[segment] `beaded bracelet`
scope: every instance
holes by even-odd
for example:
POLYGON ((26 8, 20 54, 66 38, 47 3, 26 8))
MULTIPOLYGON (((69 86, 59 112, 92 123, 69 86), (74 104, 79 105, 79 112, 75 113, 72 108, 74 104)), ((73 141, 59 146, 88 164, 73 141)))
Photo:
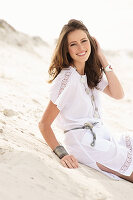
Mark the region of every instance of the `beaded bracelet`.
POLYGON ((65 155, 69 155, 63 146, 60 145, 56 147, 53 151, 60 159, 64 157, 65 155))

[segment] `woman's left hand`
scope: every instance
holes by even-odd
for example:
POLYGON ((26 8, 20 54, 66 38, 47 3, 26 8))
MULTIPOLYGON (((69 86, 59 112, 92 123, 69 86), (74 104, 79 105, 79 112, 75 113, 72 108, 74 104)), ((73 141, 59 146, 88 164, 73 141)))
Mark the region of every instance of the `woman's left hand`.
POLYGON ((99 56, 102 54, 102 50, 100 45, 96 38, 94 36, 93 38, 96 44, 97 48, 97 52, 99 56))
POLYGON ((97 55, 98 53, 99 60, 101 63, 101 64, 103 67, 104 68, 109 64, 104 54, 103 53, 99 43, 94 36, 93 38, 96 44, 97 48, 97 55))

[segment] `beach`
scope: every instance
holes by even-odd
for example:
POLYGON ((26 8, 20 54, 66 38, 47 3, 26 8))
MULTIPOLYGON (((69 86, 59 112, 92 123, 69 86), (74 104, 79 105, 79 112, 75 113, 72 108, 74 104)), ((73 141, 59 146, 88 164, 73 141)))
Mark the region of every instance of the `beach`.
MULTIPOLYGON (((48 78, 48 70, 52 53, 54 47, 49 45, 39 37, 31 37, 23 33, 17 31, 5 22, 1 21, 0 24, 0 200, 26 200, 30 199, 35 200, 50 200, 61 199, 66 200, 70 199, 75 200, 125 200, 128 195, 128 200, 133 199, 133 184, 124 180, 116 181, 97 171, 79 163, 79 168, 75 169, 64 168, 57 157, 46 143, 39 130, 38 124, 47 105, 49 100, 48 95, 49 84, 47 82, 48 78)), ((116 136, 123 133, 129 132, 133 132, 133 94, 132 90, 133 86, 132 78, 133 70, 133 51, 129 50, 119 50, 115 51, 106 49, 105 54, 109 62, 112 66, 122 85, 125 93, 125 97, 119 100, 113 99, 104 94, 101 94, 103 111, 103 121, 116 136)), ((62 144, 64 135, 53 123, 52 127, 58 141, 62 144)))

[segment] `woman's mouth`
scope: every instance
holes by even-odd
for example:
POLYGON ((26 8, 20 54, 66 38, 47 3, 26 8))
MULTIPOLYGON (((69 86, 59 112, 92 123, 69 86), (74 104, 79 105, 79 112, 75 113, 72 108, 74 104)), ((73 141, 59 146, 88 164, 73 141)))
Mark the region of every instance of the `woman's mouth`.
POLYGON ((85 55, 87 51, 85 51, 76 55, 80 56, 84 56, 85 55))

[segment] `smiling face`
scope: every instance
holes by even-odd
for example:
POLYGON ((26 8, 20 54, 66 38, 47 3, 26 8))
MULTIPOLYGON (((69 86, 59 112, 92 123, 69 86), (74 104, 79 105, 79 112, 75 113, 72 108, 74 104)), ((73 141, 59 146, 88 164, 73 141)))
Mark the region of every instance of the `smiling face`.
POLYGON ((88 59, 91 52, 91 47, 90 42, 88 38, 86 33, 82 30, 76 30, 74 31, 69 33, 67 38, 68 40, 68 51, 70 55, 73 60, 73 63, 76 65, 85 64, 85 63, 88 59))

